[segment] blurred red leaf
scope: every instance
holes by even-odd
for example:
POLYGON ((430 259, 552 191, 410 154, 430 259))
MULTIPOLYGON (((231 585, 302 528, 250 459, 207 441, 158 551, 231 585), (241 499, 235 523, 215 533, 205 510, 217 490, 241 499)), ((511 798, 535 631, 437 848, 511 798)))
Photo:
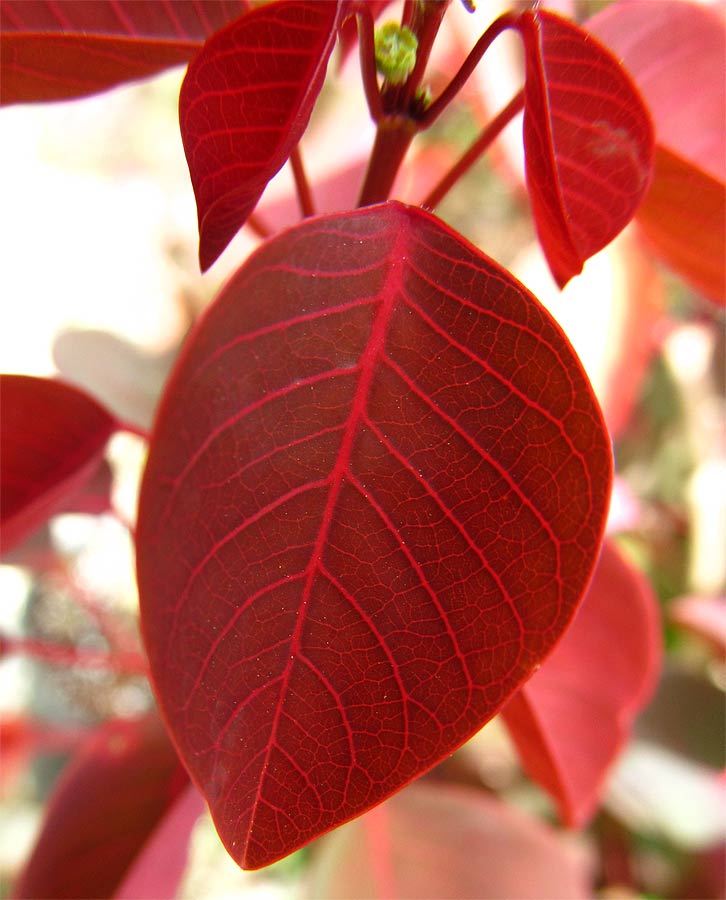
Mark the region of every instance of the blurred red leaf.
POLYGON ((66 99, 88 95, 128 81, 148 76, 191 59, 207 36, 247 9, 247 0, 179 0, 148 3, 105 0, 3 0, 0 9, 0 102, 11 103, 66 99))
POLYGON ((726 115, 726 27, 723 16, 701 4, 671 0, 651 0, 647 3, 615 3, 588 21, 587 28, 614 51, 628 69, 649 106, 654 120, 658 147, 653 182, 637 217, 659 254, 694 287, 715 301, 726 303, 726 115))
POLYGON ((102 898, 111 896, 161 818, 189 781, 162 726, 157 717, 138 720, 118 720, 105 724, 87 739, 64 771, 47 807, 41 832, 14 894, 22 900, 40 898, 102 898))
POLYGON ((661 642, 657 602, 646 579, 623 559, 613 543, 606 539, 591 585, 574 620, 550 658, 502 711, 527 772, 554 798, 564 822, 575 827, 585 824, 597 808, 604 779, 628 737, 635 716, 651 696, 660 670, 661 642))
POLYGON ((524 136, 527 183, 538 235, 555 280, 561 288, 581 270, 585 261, 609 243, 633 217, 650 181, 653 150, 653 131, 649 116, 634 85, 612 54, 573 23, 543 10, 523 12, 517 26, 525 43, 526 65, 524 136))
POLYGON ((214 262, 251 213, 272 176, 282 167, 304 132, 322 84, 345 5, 344 0, 323 3, 300 0, 281 0, 252 10, 210 38, 190 65, 180 92, 180 127, 197 204, 200 241, 199 255, 202 272, 214 262))
POLYGON ((478 898, 485 900, 560 900, 592 897, 592 889, 584 861, 548 827, 481 791, 421 781, 407 788, 373 811, 342 828, 316 847, 308 895, 316 900, 382 900, 430 897, 463 900, 478 898))
POLYGON ((2 550, 4 554, 53 514, 78 497, 83 484, 97 471, 107 440, 118 425, 113 418, 89 396, 68 385, 48 379, 2 374, 0 378, 0 392, 2 399, 2 429, 0 435, 0 521, 2 527, 2 550))
POLYGON ((188 861, 189 844, 193 828, 206 808, 203 798, 193 785, 188 785, 169 807, 129 869, 122 883, 114 895, 115 900, 138 900, 174 898, 188 861))
POLYGON ((441 760, 482 726, 548 651, 575 611, 598 553, 610 486, 610 443, 582 367, 556 324, 513 277, 428 213, 394 202, 307 221, 269 241, 246 262, 209 310, 185 346, 160 406, 140 499, 137 548, 142 624, 156 690, 179 749, 208 801, 223 842, 243 867, 262 867, 369 808, 441 760))
POLYGON ((715 302, 726 303, 726 190, 723 182, 702 171, 659 144, 656 150, 653 184, 638 212, 638 222, 658 254, 696 289, 715 302))

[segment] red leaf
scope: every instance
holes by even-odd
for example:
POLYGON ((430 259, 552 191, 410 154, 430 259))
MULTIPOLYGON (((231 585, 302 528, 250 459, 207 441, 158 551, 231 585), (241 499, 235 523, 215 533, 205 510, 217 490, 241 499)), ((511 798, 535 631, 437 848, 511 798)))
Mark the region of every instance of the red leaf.
POLYGON ((653 181, 637 219, 660 256, 697 289, 716 302, 726 303, 726 138, 726 56, 724 52, 726 29, 722 15, 697 3, 651 0, 647 4, 631 3, 614 4, 589 20, 586 26, 621 58, 649 106, 655 123, 657 148, 653 181))
POLYGON ((527 772, 556 800, 562 819, 571 826, 581 826, 592 816, 598 804, 605 777, 629 735, 634 718, 652 694, 660 670, 661 642, 657 602, 645 578, 625 561, 610 541, 606 541, 592 581, 578 614, 559 645, 540 670, 502 710, 527 772))
POLYGON ((561 288, 581 270, 585 261, 609 243, 632 218, 649 184, 653 151, 653 131, 649 116, 633 83, 612 55, 578 26, 544 10, 525 12, 517 21, 526 49, 524 137, 526 177, 538 235, 554 277, 561 288))
POLYGON ((158 719, 150 718, 136 721, 120 720, 108 723, 90 736, 64 772, 50 800, 41 832, 15 892, 19 898, 99 898, 111 896, 160 819, 187 783, 186 775, 158 719))
POLYGON ((322 84, 343 11, 343 3, 294 0, 281 0, 252 10, 212 37, 189 66, 180 94, 180 127, 198 209, 201 270, 205 271, 215 261, 255 207, 268 181, 282 167, 304 132, 322 84))
POLYGON ((26 376, 0 374, 0 390, 2 397, 2 429, 0 435, 0 522, 2 526, 2 551, 7 552, 64 505, 96 471, 108 439, 117 426, 113 418, 89 396, 70 386, 56 381, 26 376))
POLYGON ((236 861, 250 869, 268 864, 376 804, 451 753, 490 718, 553 645, 573 614, 595 562, 606 512, 611 462, 608 436, 581 366, 557 325, 520 283, 431 215, 395 202, 309 220, 265 243, 238 271, 187 342, 160 406, 140 499, 137 554, 143 629, 158 697, 178 748, 209 804, 222 839, 236 861))
POLYGON ((558 900, 592 897, 592 888, 584 860, 565 844, 553 830, 483 792, 467 788, 419 782, 326 840, 314 856, 309 896, 318 900, 352 898, 387 900, 394 898, 495 898, 499 900, 558 900))
POLYGON ((658 144, 655 157, 654 180, 638 213, 637 220, 653 247, 661 257, 696 289, 717 303, 726 304, 726 185, 658 144))
POLYGON ((149 3, 129 2, 122 3, 106 0, 4 0, 0 6, 0 98, 2 103, 57 100, 85 96, 134 79, 142 78, 187 61, 195 54, 207 36, 247 9, 247 0, 179 0, 149 3))

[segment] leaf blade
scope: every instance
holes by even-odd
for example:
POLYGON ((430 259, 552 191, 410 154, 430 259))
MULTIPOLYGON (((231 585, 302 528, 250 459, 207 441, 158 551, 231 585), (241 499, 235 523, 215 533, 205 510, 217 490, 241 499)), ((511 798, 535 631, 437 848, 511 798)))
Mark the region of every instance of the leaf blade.
POLYGON ((143 630, 156 690, 180 750, 210 805, 222 840, 243 868, 265 865, 370 807, 429 768, 475 732, 527 675, 573 613, 600 540, 610 482, 610 445, 589 386, 561 331, 519 284, 433 217, 419 210, 392 203, 308 221, 265 244, 238 273, 188 343, 161 404, 141 494, 138 534, 138 566, 143 630), (556 489, 543 474, 550 465, 559 475, 556 489))
POLYGON ((74 495, 98 467, 107 441, 118 425, 108 412, 86 394, 69 385, 47 379, 19 375, 1 374, 0 381, 3 405, 3 424, 0 447, 0 469, 2 488, 0 500, 0 520, 2 524, 2 549, 4 554, 16 546, 74 495))
POLYGON ((612 541, 606 540, 592 581, 579 612, 558 646, 534 677, 503 707, 503 716, 529 775, 554 798, 563 821, 570 827, 583 827, 595 812, 607 776, 629 736, 632 723, 654 691, 660 670, 662 650, 657 602, 646 579, 623 558, 612 541))
POLYGON ((522 13, 517 26, 525 43, 526 65, 524 132, 526 178, 538 235, 553 274, 560 287, 581 271, 584 261, 610 242, 633 216, 649 184, 653 150, 653 131, 649 116, 633 83, 611 54, 577 26, 545 10, 522 13))
POLYGON ((0 39, 1 81, 0 100, 3 104, 67 99, 89 95, 125 82, 153 75, 168 67, 187 62, 196 52, 207 36, 247 8, 246 0, 205 0, 204 5, 188 0, 178 0, 173 4, 118 4, 105 0, 67 0, 62 5, 44 0, 7 0, 0 9, 0 39))
POLYGON ((190 65, 181 90, 179 107, 181 132, 197 204, 200 240, 200 265, 203 272, 211 266, 252 212, 268 181, 280 169, 303 134, 322 84, 343 10, 343 4, 281 0, 273 5, 255 8, 211 38, 190 65))

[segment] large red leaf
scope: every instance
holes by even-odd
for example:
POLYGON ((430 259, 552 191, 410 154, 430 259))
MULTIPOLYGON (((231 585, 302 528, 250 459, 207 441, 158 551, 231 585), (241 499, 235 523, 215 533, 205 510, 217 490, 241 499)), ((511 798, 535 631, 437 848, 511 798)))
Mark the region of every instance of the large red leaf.
POLYGON ((419 782, 325 840, 314 855, 308 896, 317 900, 419 900, 426 897, 453 900, 562 900, 593 897, 586 860, 547 826, 482 791, 450 785, 419 782))
POLYGON ((726 139, 726 25, 721 14, 700 4, 671 0, 652 0, 648 3, 615 3, 588 21, 587 28, 619 55, 651 109, 656 129, 657 149, 653 181, 637 218, 659 255, 692 285, 716 302, 726 303, 726 139))
POLYGON ((218 830, 231 855, 246 868, 263 866, 374 805, 449 754, 489 719, 550 649, 575 611, 596 560, 610 486, 610 444, 583 369, 557 325, 520 283, 428 213, 395 202, 306 221, 263 245, 238 272, 198 325, 183 351, 160 406, 140 498, 137 550, 142 622, 155 688, 178 749, 210 805, 218 830))
POLYGON ((115 420, 89 396, 75 388, 57 381, 35 377, 3 374, 0 378, 0 395, 2 403, 2 428, 0 434, 0 523, 2 527, 2 552, 7 552, 64 505, 96 471, 108 438, 117 426, 115 420))
POLYGON ((145 77, 189 60, 208 36, 247 8, 246 0, 166 0, 152 2, 120 2, 110 0, 3 0, 0 9, 0 97, 2 103, 58 100, 88 95, 127 81, 145 77))
POLYGON ((119 720, 108 723, 90 736, 65 770, 51 798, 40 834, 27 865, 16 888, 15 895, 23 900, 35 898, 100 898, 111 896, 165 812, 188 783, 185 772, 160 722, 156 717, 140 720, 119 720))
POLYGON ((634 718, 652 694, 660 671, 661 643, 658 604, 646 579, 624 560, 612 542, 606 541, 589 589, 575 619, 557 648, 537 673, 504 707, 503 714, 529 775, 554 797, 563 820, 569 825, 582 826, 595 812, 606 776, 629 735, 634 718))
POLYGON ((255 207, 268 181, 282 167, 304 132, 322 84, 343 11, 343 1, 321 3, 316 0, 283 0, 252 10, 212 37, 189 66, 180 94, 180 127, 197 205, 200 241, 199 255, 202 272, 215 261, 255 207))
POLYGON ((635 86, 612 54, 576 25, 547 11, 527 11, 517 21, 526 49, 526 69, 524 131, 526 178, 538 235, 554 277, 560 287, 581 271, 586 260, 609 243, 632 218, 650 182, 654 138, 651 121, 635 86))

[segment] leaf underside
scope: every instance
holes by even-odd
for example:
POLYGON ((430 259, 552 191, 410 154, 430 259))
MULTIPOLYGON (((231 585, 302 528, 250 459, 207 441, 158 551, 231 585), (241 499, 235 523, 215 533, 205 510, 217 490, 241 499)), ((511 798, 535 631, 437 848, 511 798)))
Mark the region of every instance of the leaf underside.
POLYGON ((143 630, 157 695, 179 751, 209 803, 220 835, 233 857, 246 869, 264 866, 378 803, 452 752, 488 720, 550 650, 576 609, 597 557, 609 494, 611 463, 609 441, 584 371, 557 325, 521 284, 432 216, 396 202, 307 221, 269 241, 240 269, 190 337, 161 403, 140 498, 137 556, 143 630))

